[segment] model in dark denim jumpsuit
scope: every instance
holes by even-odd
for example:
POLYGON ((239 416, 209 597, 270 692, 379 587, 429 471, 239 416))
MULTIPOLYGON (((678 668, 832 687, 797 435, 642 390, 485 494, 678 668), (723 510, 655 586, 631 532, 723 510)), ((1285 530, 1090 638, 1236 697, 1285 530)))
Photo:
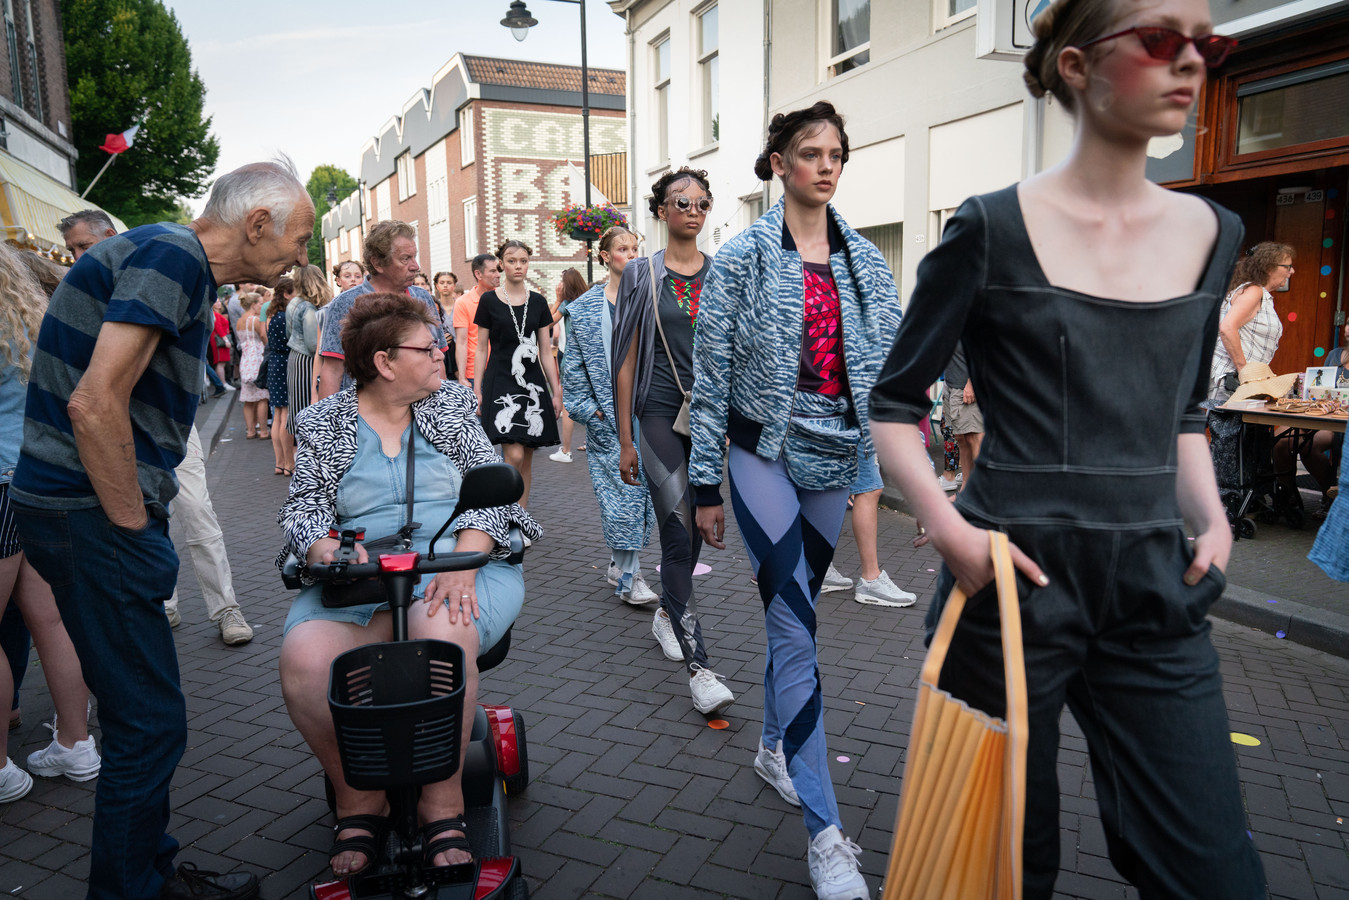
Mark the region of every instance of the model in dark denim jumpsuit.
MULTIPOLYGON (((1111 861, 1145 898, 1249 898, 1265 896, 1262 866, 1247 832, 1219 671, 1205 615, 1226 582, 1215 567, 1193 587, 1181 580, 1191 558, 1176 494, 1178 434, 1202 432, 1209 365, 1217 332, 1219 305, 1243 230, 1235 215, 1215 206, 1220 232, 1199 285, 1189 294, 1157 302, 1128 302, 1052 287, 1035 258, 1014 187, 968 200, 949 223, 941 244, 925 258, 894 348, 870 399, 872 420, 917 424, 931 406, 925 395, 962 337, 986 422, 986 438, 956 507, 975 526, 1005 531, 1049 576, 1044 588, 1019 575, 1030 721, 1024 850, 1026 899, 1051 897, 1059 863, 1057 758, 1061 709, 1066 702, 1086 737, 1111 861)), ((970 599, 943 670, 940 687, 996 716, 1005 708, 997 608, 991 585, 970 599)), ((929 640, 955 579, 944 565, 927 622, 929 640)))

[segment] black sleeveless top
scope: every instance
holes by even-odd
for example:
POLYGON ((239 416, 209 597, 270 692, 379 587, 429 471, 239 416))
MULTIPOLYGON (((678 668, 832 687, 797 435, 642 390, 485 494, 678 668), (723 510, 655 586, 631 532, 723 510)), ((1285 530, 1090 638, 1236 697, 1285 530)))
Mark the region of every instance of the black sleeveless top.
POLYGON ((1182 523, 1175 490, 1178 434, 1203 431, 1209 367, 1217 336, 1220 305, 1244 231, 1236 215, 1210 202, 1219 221, 1218 235, 1199 284, 1192 293, 1158 302, 1133 302, 1097 297, 1050 285, 1040 267, 1029 240, 1015 187, 968 199, 949 222, 941 241, 919 264, 917 283, 889 357, 871 395, 872 420, 917 424, 932 406, 925 393, 948 362, 962 337, 986 429, 980 454, 957 504, 962 512, 994 524, 1065 524, 1113 529, 1167 527, 1182 523))

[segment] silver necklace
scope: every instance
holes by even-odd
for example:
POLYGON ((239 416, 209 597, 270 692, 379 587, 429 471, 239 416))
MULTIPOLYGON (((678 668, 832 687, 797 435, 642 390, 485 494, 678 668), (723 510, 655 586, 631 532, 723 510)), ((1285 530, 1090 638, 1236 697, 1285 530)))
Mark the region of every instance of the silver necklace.
POLYGON ((512 324, 514 327, 519 343, 523 345, 526 343, 525 330, 525 326, 527 318, 528 294, 526 294, 526 302, 520 306, 522 312, 518 324, 514 314, 515 307, 511 303, 506 303, 512 324))

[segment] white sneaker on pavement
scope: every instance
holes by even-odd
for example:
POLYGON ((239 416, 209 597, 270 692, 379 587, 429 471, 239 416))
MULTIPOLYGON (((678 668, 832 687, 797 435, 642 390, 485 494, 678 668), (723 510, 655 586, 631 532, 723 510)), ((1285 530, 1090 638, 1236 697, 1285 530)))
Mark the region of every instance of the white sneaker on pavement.
POLYGON ((690 679, 690 688, 694 707, 700 713, 708 715, 721 711, 734 703, 734 695, 722 682, 722 677, 707 669, 698 665, 690 679))
POLYGON ((861 848, 851 840, 844 837, 837 826, 831 825, 812 839, 808 853, 808 864, 811 881, 818 900, 870 900, 871 896, 869 889, 858 868, 857 857, 861 852, 861 848))
POLYGON ((571 454, 560 449, 549 456, 549 459, 561 463, 572 463, 573 459, 571 454))
POLYGON ((939 485, 945 492, 954 492, 958 490, 961 484, 961 477, 958 472, 955 477, 949 480, 939 473, 936 477, 939 485))
POLYGON ((666 658, 672 661, 682 662, 684 657, 670 621, 663 608, 657 608, 653 620, 652 631, 658 642, 666 658))
POLYGON ((253 629, 248 625, 239 607, 232 607, 226 609, 219 620, 219 629, 224 643, 231 646, 247 643, 253 639, 254 635, 253 629))
POLYGON ((30 754, 27 761, 29 770, 34 774, 44 777, 56 777, 62 775, 73 781, 82 782, 90 780, 98 776, 101 766, 101 759, 96 749, 93 735, 77 742, 70 748, 63 747, 57 739, 57 732, 53 728, 53 741, 45 748, 30 754))
POLYGON ((761 738, 753 766, 755 772, 777 791, 784 801, 795 807, 800 807, 801 803, 797 792, 794 787, 789 774, 781 741, 777 742, 776 748, 770 751, 763 743, 761 738))
POLYGON ((853 587, 853 580, 841 574, 832 563, 830 564, 822 583, 820 591, 822 594, 831 592, 847 590, 853 587))
POLYGON ((6 756, 4 766, 0 768, 0 803, 6 803, 22 798, 31 790, 33 783, 32 777, 6 756))
POLYGON ((869 581, 859 577, 855 593, 855 600, 862 604, 895 607, 905 607, 913 605, 917 598, 915 594, 902 590, 895 585, 883 569, 876 579, 869 581))
POLYGON ((631 590, 621 596, 624 602, 633 606, 646 606, 659 602, 660 598, 649 586, 641 575, 637 575, 633 580, 631 590))
POLYGON ((171 605, 165 604, 165 612, 171 628, 177 628, 181 623, 181 617, 177 605, 171 605))
POLYGON ((618 587, 623 574, 620 567, 611 562, 608 566, 606 572, 606 580, 609 585, 618 587))

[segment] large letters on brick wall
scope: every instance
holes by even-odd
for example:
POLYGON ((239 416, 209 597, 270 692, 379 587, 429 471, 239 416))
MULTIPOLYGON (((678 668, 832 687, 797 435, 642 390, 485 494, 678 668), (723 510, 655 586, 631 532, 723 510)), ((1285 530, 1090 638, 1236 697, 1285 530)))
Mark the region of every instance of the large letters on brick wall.
MULTIPOLYGON (((487 196, 484 222, 487 240, 483 250, 494 250, 504 239, 522 239, 534 249, 529 280, 552 303, 554 288, 566 268, 575 267, 585 274, 584 244, 556 235, 550 222, 551 214, 570 203, 584 203, 582 117, 578 114, 487 108, 483 110, 487 196)), ((591 154, 621 151, 625 146, 625 119, 591 115, 591 154)))

